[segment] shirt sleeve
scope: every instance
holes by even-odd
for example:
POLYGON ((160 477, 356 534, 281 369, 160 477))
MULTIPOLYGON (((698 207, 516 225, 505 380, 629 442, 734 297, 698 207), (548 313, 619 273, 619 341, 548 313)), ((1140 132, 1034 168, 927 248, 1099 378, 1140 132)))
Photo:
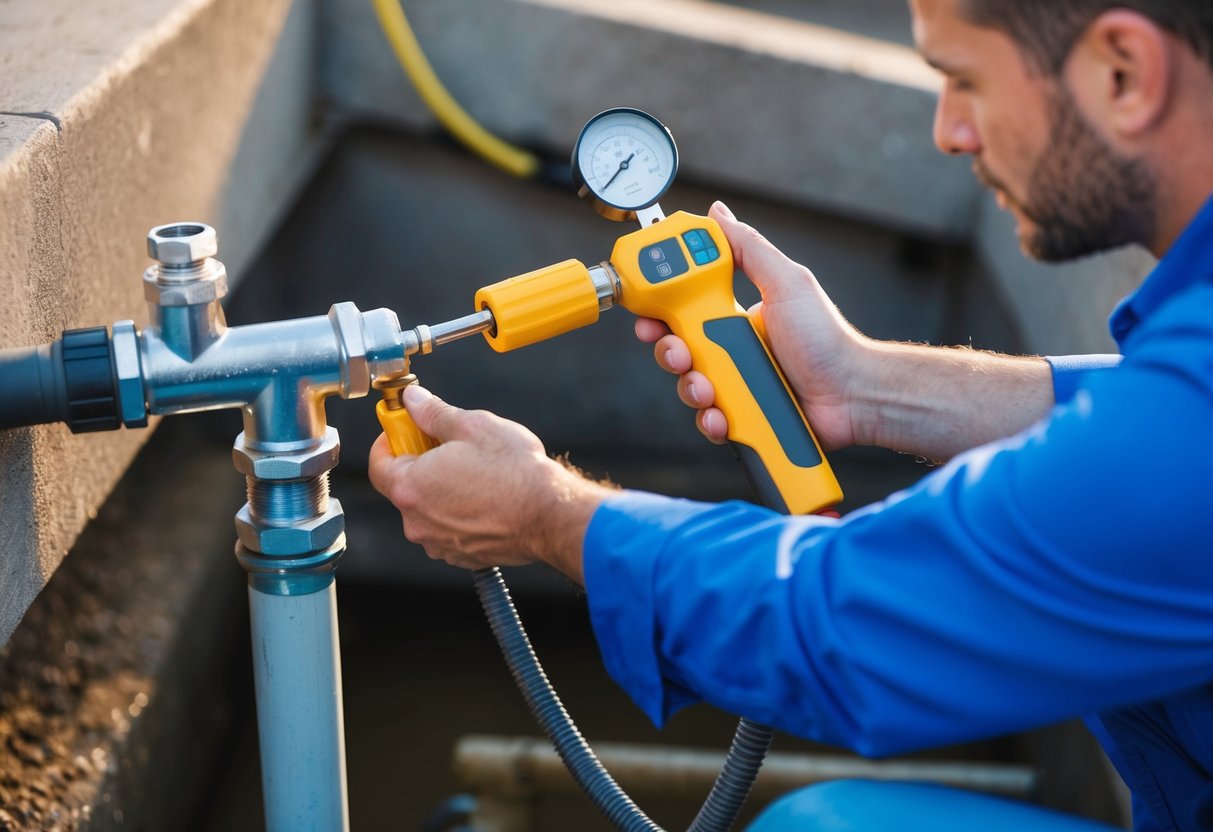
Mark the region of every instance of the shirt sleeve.
POLYGON ((1046 361, 1050 364, 1056 403, 1070 402, 1089 374, 1097 373, 1111 369, 1119 365, 1122 356, 1115 354, 1092 354, 1068 356, 1046 356, 1046 361))
POLYGON ((1213 321, 1201 333, 1178 321, 1166 349, 1143 348, 1114 373, 1096 373, 1048 418, 1017 436, 967 452, 911 488, 839 520, 782 516, 746 503, 702 504, 631 492, 611 498, 594 515, 584 541, 585 574, 592 621, 608 670, 658 725, 678 707, 697 698, 792 733, 877 756, 991 736, 1193 687, 1213 677, 1213 497, 1213 453, 1204 437, 1213 418, 1213 360, 1207 358, 1213 321), (1186 352, 1207 357, 1175 361, 1186 352))

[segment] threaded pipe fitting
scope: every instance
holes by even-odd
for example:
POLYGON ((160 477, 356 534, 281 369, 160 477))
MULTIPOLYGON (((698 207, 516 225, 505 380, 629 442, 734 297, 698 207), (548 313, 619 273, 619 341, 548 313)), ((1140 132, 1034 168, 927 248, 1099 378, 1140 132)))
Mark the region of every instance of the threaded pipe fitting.
POLYGON ((311 519, 326 512, 329 505, 329 474, 325 472, 318 476, 297 480, 264 480, 246 476, 246 492, 251 516, 256 520, 273 525, 288 525, 294 522, 311 519))

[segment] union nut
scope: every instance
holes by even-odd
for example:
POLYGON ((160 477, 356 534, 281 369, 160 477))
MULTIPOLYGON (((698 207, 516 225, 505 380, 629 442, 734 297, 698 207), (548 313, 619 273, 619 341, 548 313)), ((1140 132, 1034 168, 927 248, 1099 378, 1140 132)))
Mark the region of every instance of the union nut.
POLYGON ((247 504, 236 514, 235 523, 238 539, 246 548, 266 556, 296 556, 327 549, 342 537, 345 527, 344 515, 339 501, 330 497, 328 508, 323 514, 305 521, 287 526, 272 526, 260 523, 253 519, 247 504))
POLYGON ((144 273, 145 298, 154 304, 164 307, 203 305, 219 300, 227 294, 226 270, 221 263, 213 259, 217 253, 217 238, 214 228, 202 223, 178 222, 152 228, 147 237, 147 253, 158 263, 144 273))
POLYGON ((149 231, 147 239, 147 250, 150 257, 163 264, 173 266, 186 266, 217 255, 217 236, 213 227, 199 222, 176 222, 154 227, 149 231))
POLYGON ((335 428, 328 427, 324 437, 318 445, 296 452, 268 452, 247 448, 243 432, 237 437, 232 453, 234 467, 245 476, 263 480, 287 480, 317 477, 335 468, 339 461, 340 449, 339 435, 335 428))
POLYGON ((226 270, 221 262, 209 259, 204 266, 199 268, 193 279, 176 282, 168 281, 164 279, 161 267, 154 266, 147 269, 143 276, 145 299, 154 304, 164 307, 191 306, 208 304, 226 296, 228 288, 226 270))

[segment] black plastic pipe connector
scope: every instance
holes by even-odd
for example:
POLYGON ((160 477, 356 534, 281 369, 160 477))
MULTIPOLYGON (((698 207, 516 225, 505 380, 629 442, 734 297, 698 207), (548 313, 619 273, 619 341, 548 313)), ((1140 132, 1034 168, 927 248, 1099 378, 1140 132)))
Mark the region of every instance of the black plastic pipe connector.
POLYGON ((35 347, 0 350, 0 429, 64 421, 74 433, 117 429, 121 425, 117 387, 110 337, 105 327, 65 331, 62 338, 50 344, 35 347))

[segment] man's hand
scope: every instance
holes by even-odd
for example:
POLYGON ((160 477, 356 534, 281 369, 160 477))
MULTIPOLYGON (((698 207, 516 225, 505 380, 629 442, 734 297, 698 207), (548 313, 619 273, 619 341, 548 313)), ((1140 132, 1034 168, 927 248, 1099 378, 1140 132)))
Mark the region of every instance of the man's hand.
POLYGON ((484 411, 466 411, 447 404, 415 384, 405 391, 406 407, 420 429, 443 444, 420 456, 392 456, 383 435, 371 449, 369 472, 372 484, 401 511, 406 538, 423 546, 429 556, 467 569, 545 561, 581 583, 581 545, 589 519, 608 491, 549 458, 538 438, 521 426, 484 411))
MULTIPOLYGON (((709 212, 727 236, 736 263, 761 291, 763 300, 749 311, 763 326, 769 346, 787 378, 822 446, 829 451, 854 444, 875 445, 942 461, 980 444, 1013 434, 1046 415, 1053 404, 1052 376, 1048 364, 1040 358, 1007 356, 966 349, 952 349, 877 341, 862 335, 843 318, 808 269, 788 259, 755 230, 739 221, 718 201, 709 212)), ((721 411, 714 407, 714 387, 706 377, 692 369, 689 348, 660 321, 642 318, 636 322, 637 338, 654 344, 657 364, 677 375, 680 400, 699 411, 697 425, 711 441, 724 442, 729 428, 721 411)))
MULTIPOLYGON (((754 229, 738 221, 723 203, 715 203, 708 214, 719 223, 729 241, 736 264, 760 289, 763 300, 748 311, 764 325, 768 342, 821 443, 828 450, 866 442, 852 411, 852 388, 867 339, 854 329, 841 315, 808 269, 790 260, 754 229)), ((723 412, 714 407, 714 387, 706 377, 691 368, 691 357, 685 343, 660 322, 642 317, 636 321, 636 336, 642 341, 653 344, 658 365, 679 376, 678 393, 682 402, 700 411, 696 420, 701 432, 714 442, 724 442, 728 428, 723 412)))

